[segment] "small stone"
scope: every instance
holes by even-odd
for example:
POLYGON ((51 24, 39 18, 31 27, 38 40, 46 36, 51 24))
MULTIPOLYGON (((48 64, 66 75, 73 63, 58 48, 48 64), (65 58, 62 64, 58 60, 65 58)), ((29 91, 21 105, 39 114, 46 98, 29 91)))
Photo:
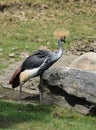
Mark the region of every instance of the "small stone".
POLYGON ((13 53, 9 54, 9 56, 10 58, 14 58, 15 57, 15 53, 13 53))
POLYGON ((12 51, 16 51, 17 49, 17 47, 15 47, 11 48, 12 51))
POLYGON ((0 51, 1 53, 4 49, 0 47, 0 51))
POLYGON ((0 95, 0 98, 3 98, 4 96, 5 95, 0 95))
POLYGON ((30 55, 26 52, 22 52, 21 54, 20 52, 20 57, 22 58, 26 58, 30 55))

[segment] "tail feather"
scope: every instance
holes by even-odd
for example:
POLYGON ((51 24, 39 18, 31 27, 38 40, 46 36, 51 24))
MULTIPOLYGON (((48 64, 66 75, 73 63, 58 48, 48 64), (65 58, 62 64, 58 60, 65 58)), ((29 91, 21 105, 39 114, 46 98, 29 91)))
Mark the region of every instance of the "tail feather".
POLYGON ((21 67, 17 69, 16 70, 13 74, 9 82, 9 84, 13 85, 12 86, 12 88, 15 88, 19 86, 20 85, 20 81, 19 76, 21 72, 22 68, 21 67))

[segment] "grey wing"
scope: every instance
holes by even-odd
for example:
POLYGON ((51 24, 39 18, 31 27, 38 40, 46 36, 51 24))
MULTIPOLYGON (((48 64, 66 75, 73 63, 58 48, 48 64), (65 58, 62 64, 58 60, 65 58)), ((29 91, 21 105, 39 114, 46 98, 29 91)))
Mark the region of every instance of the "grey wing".
POLYGON ((56 61, 53 60, 53 55, 49 54, 44 61, 44 63, 40 68, 40 72, 42 72, 46 70, 53 65, 56 61))
POLYGON ((25 69, 31 69, 36 68, 41 66, 46 58, 49 54, 49 52, 44 50, 40 50, 34 53, 34 54, 30 56, 23 62, 22 67, 23 71, 25 69))

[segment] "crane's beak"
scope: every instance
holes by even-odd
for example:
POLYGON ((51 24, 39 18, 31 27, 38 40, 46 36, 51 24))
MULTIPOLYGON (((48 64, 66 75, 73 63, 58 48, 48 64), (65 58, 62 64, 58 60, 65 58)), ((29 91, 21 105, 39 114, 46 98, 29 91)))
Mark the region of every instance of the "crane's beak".
POLYGON ((64 42, 65 44, 66 40, 65 41, 66 37, 65 36, 61 38, 62 42, 64 42))
POLYGON ((61 39, 63 40, 61 41, 65 43, 66 42, 65 39, 61 39))

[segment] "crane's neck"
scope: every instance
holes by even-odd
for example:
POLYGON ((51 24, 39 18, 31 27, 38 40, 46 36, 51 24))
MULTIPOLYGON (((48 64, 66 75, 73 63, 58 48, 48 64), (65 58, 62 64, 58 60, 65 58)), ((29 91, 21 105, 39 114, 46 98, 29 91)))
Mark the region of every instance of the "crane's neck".
POLYGON ((54 59, 56 62, 60 57, 61 59, 62 53, 63 55, 63 50, 61 38, 60 40, 59 38, 58 43, 59 51, 55 54, 55 58, 54 59))

